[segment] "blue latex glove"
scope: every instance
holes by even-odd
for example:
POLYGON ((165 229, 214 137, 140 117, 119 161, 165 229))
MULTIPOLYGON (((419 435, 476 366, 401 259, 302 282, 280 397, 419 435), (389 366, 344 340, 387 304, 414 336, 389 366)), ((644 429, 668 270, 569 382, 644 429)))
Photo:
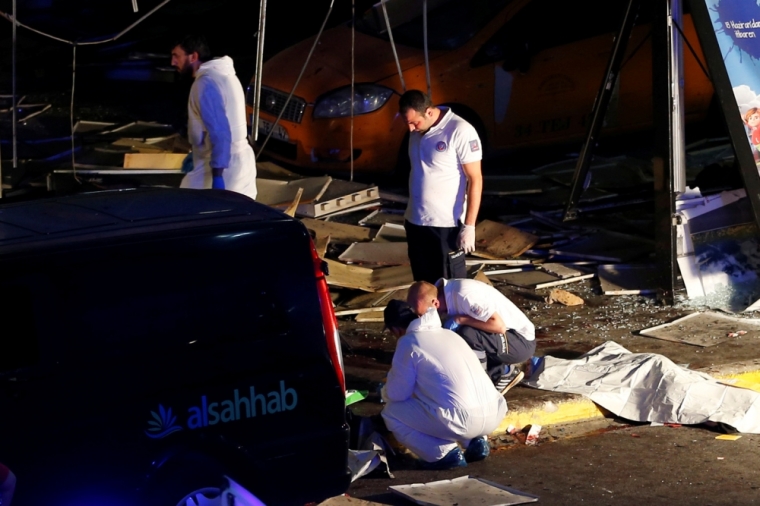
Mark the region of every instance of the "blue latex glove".
POLYGON ((212 179, 212 189, 225 189, 225 187, 224 180, 222 176, 213 176, 212 179))
POLYGON ((454 317, 452 317, 448 319, 443 323, 443 328, 445 328, 454 331, 459 327, 459 324, 456 322, 454 317))
POLYGON ((188 173, 192 171, 194 167, 193 162, 193 155, 191 151, 183 160, 181 167, 181 172, 184 173, 188 173))

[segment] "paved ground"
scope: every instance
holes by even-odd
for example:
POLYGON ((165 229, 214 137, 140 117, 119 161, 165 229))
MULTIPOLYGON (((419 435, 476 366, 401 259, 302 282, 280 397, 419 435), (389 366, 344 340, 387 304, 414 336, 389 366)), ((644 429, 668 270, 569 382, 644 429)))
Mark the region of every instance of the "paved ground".
POLYGON ((546 436, 537 446, 511 444, 493 452, 488 459, 456 470, 435 472, 414 470, 408 461, 392 462, 393 480, 378 471, 353 483, 347 492, 349 496, 388 505, 408 505, 412 503, 392 492, 388 487, 414 483, 426 483, 469 475, 482 478, 539 497, 538 505, 587 505, 639 506, 643 504, 672 505, 731 505, 760 504, 760 472, 757 465, 757 451, 760 435, 744 435, 736 441, 715 440, 717 433, 702 427, 656 427, 621 425, 612 426, 584 426, 591 431, 580 437, 570 437, 562 432, 578 436, 580 431, 569 426, 560 427, 546 436))

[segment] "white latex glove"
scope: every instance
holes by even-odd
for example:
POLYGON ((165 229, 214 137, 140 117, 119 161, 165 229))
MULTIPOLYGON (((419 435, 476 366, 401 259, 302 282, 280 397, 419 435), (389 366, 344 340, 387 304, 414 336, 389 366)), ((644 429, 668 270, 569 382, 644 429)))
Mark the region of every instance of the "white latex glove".
POLYGON ((381 399, 386 403, 390 402, 386 391, 386 387, 384 385, 381 389, 381 399))
POLYGON ((458 241, 458 246, 467 254, 468 254, 475 250, 475 226, 463 224, 459 234, 458 241))

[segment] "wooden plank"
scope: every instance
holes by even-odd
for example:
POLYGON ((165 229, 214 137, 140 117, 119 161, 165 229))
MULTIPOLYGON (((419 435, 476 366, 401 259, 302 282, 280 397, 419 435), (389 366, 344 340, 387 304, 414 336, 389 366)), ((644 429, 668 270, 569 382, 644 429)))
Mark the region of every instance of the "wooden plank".
POLYGON ((350 309, 335 311, 335 316, 341 316, 356 315, 365 313, 374 312, 380 311, 382 313, 386 306, 379 306, 377 307, 368 307, 362 308, 350 309))
POLYGON ((545 271, 555 275, 561 278, 568 278, 578 276, 584 274, 584 273, 578 270, 570 268, 563 264, 557 263, 543 263, 538 267, 545 271))
POLYGON ((530 265, 536 263, 535 261, 524 259, 526 260, 520 259, 507 260, 499 259, 495 260, 491 259, 483 259, 480 258, 476 259, 466 259, 465 261, 467 266, 474 265, 496 265, 515 266, 530 265))
POLYGON ((124 169, 173 169, 180 170, 182 166, 183 161, 187 155, 186 153, 125 153, 124 158, 124 169))
POLYGON ((605 264, 598 266, 597 271, 602 291, 606 295, 624 295, 647 294, 656 293, 658 284, 658 271, 656 265, 640 264, 605 264))
POLYGON ((314 231, 317 237, 322 236, 329 235, 332 242, 339 243, 348 243, 368 241, 371 240, 374 231, 370 228, 336 222, 326 221, 305 217, 300 219, 307 229, 314 231))
POLYGON ((407 246, 407 242, 356 242, 350 246, 338 257, 340 261, 361 264, 384 265, 409 265, 409 260, 407 246))
POLYGON ((535 235, 520 231, 519 229, 497 222, 489 220, 484 220, 476 225, 476 233, 475 250, 471 255, 491 259, 505 259, 519 256, 529 249, 536 243, 538 239, 535 235))
POLYGON ((295 217, 296 209, 302 197, 303 193, 303 188, 299 187, 297 192, 292 203, 283 211, 287 216, 295 217))
POLYGON ((336 306, 337 311, 353 311, 361 309, 384 307, 390 298, 406 299, 408 293, 408 289, 402 289, 378 293, 372 292, 362 292, 349 298, 349 299, 340 301, 336 306))
POLYGON ((554 281, 544 283, 540 283, 535 285, 534 289, 539 289, 557 286, 576 282, 581 281, 587 279, 593 278, 596 274, 590 273, 570 278, 565 278, 554 281))
POLYGON ((371 322, 375 323, 380 322, 380 323, 384 322, 384 312, 380 308, 375 310, 361 313, 356 315, 355 322, 366 323, 371 322))
POLYGON ((491 286, 493 286, 493 284, 483 270, 478 270, 478 271, 472 279, 478 280, 491 286))

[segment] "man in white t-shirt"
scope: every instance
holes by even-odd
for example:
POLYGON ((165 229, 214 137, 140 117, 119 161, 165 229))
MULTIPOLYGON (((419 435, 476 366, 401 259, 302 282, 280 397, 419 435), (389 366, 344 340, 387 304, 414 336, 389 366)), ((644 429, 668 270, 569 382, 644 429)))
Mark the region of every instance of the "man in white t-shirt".
POLYGON ((394 299, 389 302, 384 312, 384 324, 398 339, 391 367, 381 394, 386 403, 382 413, 383 420, 396 439, 420 458, 419 464, 421 468, 439 470, 460 467, 486 458, 490 452, 487 435, 496 430, 507 412, 506 400, 494 390, 488 377, 463 340, 453 332, 442 328, 440 318, 434 309, 418 318, 406 302, 394 299))
POLYGON ((475 128, 448 108, 433 106, 429 96, 418 90, 408 90, 399 99, 399 111, 410 129, 409 152, 411 167, 409 182, 409 200, 405 214, 405 227, 410 261, 414 279, 433 283, 440 278, 466 278, 465 255, 475 250, 475 225, 480 206, 483 181, 481 169, 482 144, 475 128))
POLYGON ((447 280, 442 278, 434 285, 423 281, 413 283, 408 292, 408 302, 417 314, 424 314, 431 306, 448 315, 443 327, 453 330, 463 338, 478 357, 499 391, 503 394, 525 377, 518 365, 528 362, 535 353, 535 326, 517 306, 493 286, 474 279, 453 279, 447 280))

